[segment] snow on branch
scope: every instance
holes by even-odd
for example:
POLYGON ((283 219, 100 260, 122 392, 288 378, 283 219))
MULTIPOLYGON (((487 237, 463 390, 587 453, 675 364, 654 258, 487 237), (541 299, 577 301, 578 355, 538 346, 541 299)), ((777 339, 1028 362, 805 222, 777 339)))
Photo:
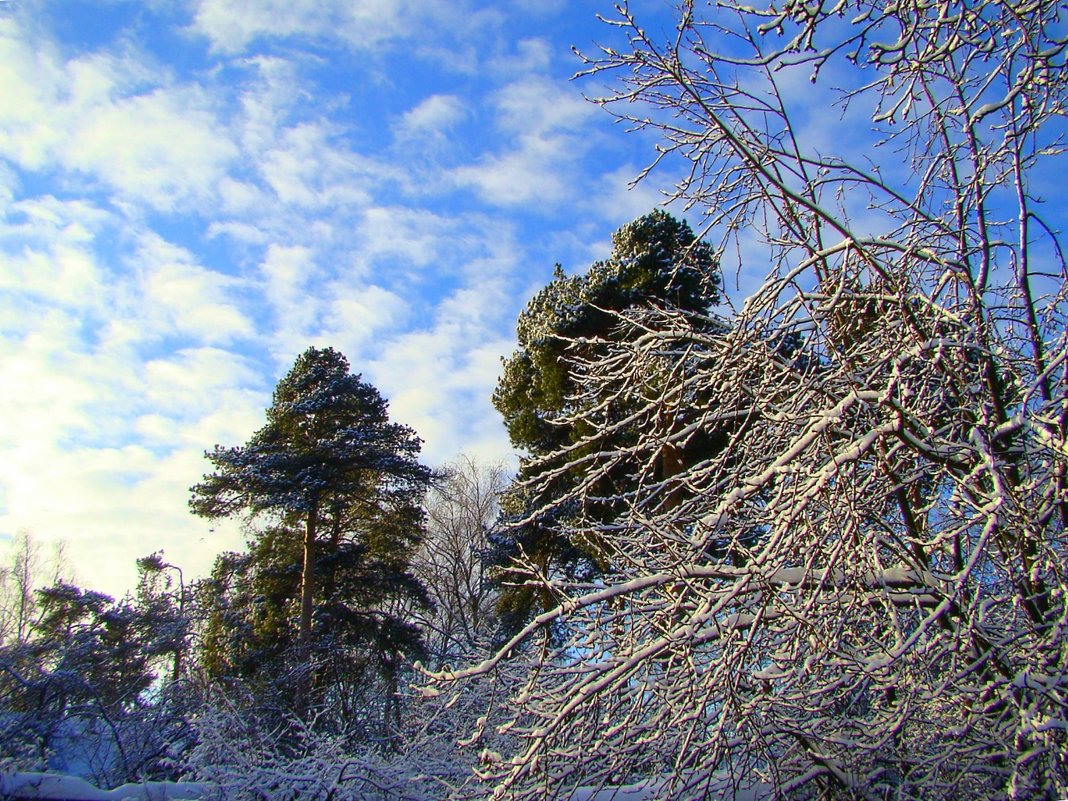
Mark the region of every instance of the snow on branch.
POLYGON ((616 82, 596 103, 660 140, 645 181, 669 161, 682 170, 673 197, 706 213, 706 234, 721 236, 722 251, 766 262, 767 279, 723 321, 661 303, 615 312, 612 332, 559 341, 570 393, 553 423, 570 436, 559 448, 523 464, 524 525, 544 525, 588 554, 593 579, 569 580, 551 565, 520 559, 508 575, 559 600, 479 666, 438 673, 440 683, 469 680, 517 661, 529 667, 506 728, 521 745, 486 771, 501 798, 565 797, 576 789, 658 782, 659 798, 767 796, 918 799, 1068 796, 1068 581, 1068 276, 1063 269, 1060 210, 1039 207, 1032 185, 1039 170, 1059 171, 1068 74, 1063 9, 1051 0, 891 5, 860 0, 836 6, 720 4, 713 13, 684 2, 673 35, 658 42, 624 3, 609 22, 626 40, 586 58, 586 73, 616 82), (830 142, 812 117, 834 101, 842 120, 830 142))

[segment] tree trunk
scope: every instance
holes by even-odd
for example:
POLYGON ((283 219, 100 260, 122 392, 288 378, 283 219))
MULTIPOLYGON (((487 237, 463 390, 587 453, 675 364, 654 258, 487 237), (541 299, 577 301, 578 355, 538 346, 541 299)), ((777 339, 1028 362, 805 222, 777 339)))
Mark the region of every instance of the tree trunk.
POLYGON ((330 535, 328 555, 333 558, 332 565, 325 573, 323 580, 323 590, 322 595, 324 602, 328 603, 332 601, 336 585, 337 558, 340 548, 342 517, 341 503, 335 498, 330 505, 330 535))
POLYGON ((304 542, 304 549, 302 579, 300 620, 299 625, 299 643, 302 650, 307 651, 311 643, 311 629, 314 595, 315 546, 317 533, 318 517, 318 503, 316 499, 312 504, 307 514, 304 542))

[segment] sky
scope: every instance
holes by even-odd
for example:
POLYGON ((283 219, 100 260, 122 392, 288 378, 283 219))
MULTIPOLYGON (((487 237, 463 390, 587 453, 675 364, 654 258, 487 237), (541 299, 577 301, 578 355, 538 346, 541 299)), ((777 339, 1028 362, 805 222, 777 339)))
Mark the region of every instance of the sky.
MULTIPOLYGON (((661 201, 655 184, 627 188, 652 153, 650 140, 629 133, 582 96, 598 87, 570 78, 581 66, 571 49, 612 42, 613 31, 595 18, 611 6, 599 0, 496 0, 8 0, 0 3, 0 508, 0 544, 27 531, 42 546, 61 541, 78 583, 119 596, 134 585, 136 558, 159 550, 188 577, 206 574, 217 554, 244 544, 239 525, 208 523, 187 512, 188 490, 210 467, 202 453, 216 445, 241 445, 262 423, 275 384, 308 346, 333 346, 389 400, 393 420, 413 426, 424 440, 424 462, 437 466, 461 454, 514 464, 502 422, 489 401, 503 358, 513 350, 516 315, 560 263, 572 273, 609 254, 611 232, 661 201)), ((647 18, 671 26, 664 2, 646 0, 647 18)))

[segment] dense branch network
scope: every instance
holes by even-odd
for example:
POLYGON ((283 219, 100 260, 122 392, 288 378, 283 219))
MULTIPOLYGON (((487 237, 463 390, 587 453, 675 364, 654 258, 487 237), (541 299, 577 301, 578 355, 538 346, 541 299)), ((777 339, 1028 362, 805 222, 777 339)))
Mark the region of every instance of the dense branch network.
POLYGON ((1045 219, 1033 187, 1037 172, 1059 155, 1065 90, 1065 29, 1058 4, 1006 2, 745 6, 723 3, 702 18, 695 2, 681 5, 677 38, 657 44, 623 5, 612 24, 628 36, 628 49, 587 60, 590 74, 615 77, 623 88, 600 101, 617 116, 660 135, 658 162, 681 157, 690 167, 675 196, 707 210, 709 228, 750 248, 759 236, 772 270, 734 316, 710 327, 707 314, 662 308, 616 310, 612 335, 568 338, 563 359, 573 393, 558 424, 585 434, 524 467, 528 495, 546 500, 532 517, 566 505, 570 538, 599 542, 606 570, 595 582, 564 581, 527 564, 527 578, 560 602, 532 620, 495 658, 443 680, 493 671, 541 630, 561 626, 569 634, 559 647, 528 650, 534 665, 510 728, 524 744, 496 775, 500 797, 533 798, 586 786, 655 780, 659 797, 681 799, 754 790, 773 798, 1054 798, 1068 789, 1066 714, 1068 393, 1065 302, 1068 286, 1054 217, 1045 219), (842 114, 855 128, 846 154, 816 147, 812 118, 792 92, 800 69, 818 99, 829 74, 843 85, 842 114), (709 430, 727 433, 726 444, 665 473, 662 460, 709 430), (561 473, 584 476, 556 493, 561 473), (582 514, 610 502, 613 516, 582 514))

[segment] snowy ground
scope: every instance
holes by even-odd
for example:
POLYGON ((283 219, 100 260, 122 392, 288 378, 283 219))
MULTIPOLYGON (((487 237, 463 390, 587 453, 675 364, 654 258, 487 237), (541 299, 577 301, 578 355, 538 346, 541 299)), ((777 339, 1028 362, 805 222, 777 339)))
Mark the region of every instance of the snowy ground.
MULTIPOLYGON (((0 776, 0 799, 46 799, 50 801, 207 801, 223 798, 219 788, 212 785, 188 782, 151 782, 140 784, 127 784, 110 791, 101 790, 80 778, 55 774, 23 772, 0 776)), ((577 790, 571 797, 571 801, 652 801, 655 797, 655 787, 648 785, 633 785, 625 787, 577 790)))
POLYGON ((110 791, 101 790, 79 778, 55 774, 23 772, 0 776, 0 799, 47 799, 54 801, 206 801, 221 797, 218 788, 208 784, 184 782, 152 782, 140 784, 127 784, 110 791))
MULTIPOLYGON (((223 801, 225 794, 220 787, 209 783, 183 782, 149 782, 138 784, 127 784, 110 791, 101 790, 80 778, 56 774, 22 772, 0 776, 0 798, 18 800, 40 799, 50 801, 223 801)), ((571 795, 569 801, 656 801, 660 782, 644 782, 620 787, 580 788, 571 795)), ((757 796, 748 793, 738 797, 735 801, 751 801, 757 796)))

